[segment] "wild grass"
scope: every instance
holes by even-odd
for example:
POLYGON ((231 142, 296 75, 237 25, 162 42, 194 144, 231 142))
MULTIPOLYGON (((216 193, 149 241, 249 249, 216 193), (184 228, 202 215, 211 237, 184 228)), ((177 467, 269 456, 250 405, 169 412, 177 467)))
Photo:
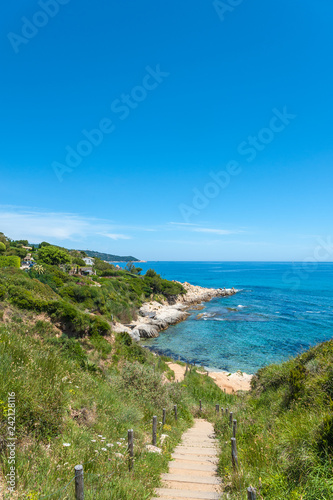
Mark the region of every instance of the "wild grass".
POLYGON ((237 396, 232 403, 233 418, 237 419, 237 443, 239 466, 235 471, 231 465, 231 449, 230 440, 233 430, 223 418, 216 426, 221 442, 220 472, 224 480, 226 491, 231 499, 246 499, 246 487, 252 485, 256 487, 259 498, 276 499, 331 500, 333 497, 333 426, 331 394, 331 379, 333 355, 333 342, 327 342, 290 361, 280 365, 273 365, 259 371, 253 382, 253 389, 250 395, 237 396))
POLYGON ((10 324, 0 327, 0 437, 2 473, 4 478, 8 471, 6 443, 8 439, 6 419, 8 414, 6 403, 9 392, 15 392, 17 411, 16 434, 17 438, 16 459, 18 497, 24 499, 60 498, 73 499, 74 483, 67 484, 73 478, 75 465, 83 463, 85 478, 85 499, 149 499, 159 484, 161 472, 166 471, 172 450, 179 441, 184 430, 190 426, 198 405, 198 396, 206 393, 204 412, 213 414, 213 406, 209 409, 210 401, 225 395, 213 386, 211 381, 193 373, 188 375, 183 383, 165 383, 162 374, 170 370, 165 362, 133 342, 126 334, 116 334, 113 338, 94 336, 80 340, 58 335, 51 323, 40 320, 33 324, 18 314, 10 324), (145 445, 151 441, 153 414, 158 416, 157 446, 161 446, 162 454, 149 453, 145 445), (129 473, 127 450, 127 430, 134 428, 135 444, 134 470, 129 473), (166 426, 161 425, 163 407, 167 410, 166 426), (178 421, 174 419, 173 404, 178 405, 178 421), (162 445, 160 439, 163 433, 169 435, 162 445))

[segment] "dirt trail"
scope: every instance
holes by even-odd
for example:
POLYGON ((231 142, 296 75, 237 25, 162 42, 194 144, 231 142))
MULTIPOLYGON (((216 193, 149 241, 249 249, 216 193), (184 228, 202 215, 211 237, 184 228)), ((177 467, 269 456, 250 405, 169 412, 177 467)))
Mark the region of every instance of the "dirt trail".
POLYGON ((171 370, 173 370, 175 374, 175 382, 180 382, 184 380, 185 372, 185 366, 180 365, 176 363, 168 362, 167 363, 171 370))

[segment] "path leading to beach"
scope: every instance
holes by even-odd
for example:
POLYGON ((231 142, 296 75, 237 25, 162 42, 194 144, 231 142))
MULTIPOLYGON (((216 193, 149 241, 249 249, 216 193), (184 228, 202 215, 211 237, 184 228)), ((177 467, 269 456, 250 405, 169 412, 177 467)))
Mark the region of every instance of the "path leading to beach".
POLYGON ((185 372, 186 368, 183 366, 176 363, 168 362, 166 363, 174 373, 175 375, 175 382, 180 382, 184 380, 185 372))
POLYGON ((221 498, 220 489, 220 480, 217 476, 218 450, 218 443, 215 436, 213 425, 207 421, 202 419, 195 419, 195 425, 184 433, 181 444, 177 446, 172 456, 173 460, 169 464, 169 472, 162 475, 163 483, 163 487, 156 490, 157 496, 153 500, 160 498, 166 500, 176 500, 180 499, 199 500, 217 500, 221 498))

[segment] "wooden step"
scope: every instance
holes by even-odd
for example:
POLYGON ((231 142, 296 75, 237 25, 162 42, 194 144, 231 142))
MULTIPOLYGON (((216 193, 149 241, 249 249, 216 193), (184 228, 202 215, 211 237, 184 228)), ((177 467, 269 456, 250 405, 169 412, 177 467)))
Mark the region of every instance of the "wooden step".
POLYGON ((178 461, 170 462, 169 464, 169 468, 173 470, 179 469, 180 470, 184 470, 212 472, 216 472, 217 468, 212 464, 208 464, 206 465, 202 464, 198 464, 188 461, 183 460, 185 461, 178 461))
POLYGON ((159 495, 160 498, 167 499, 173 499, 177 500, 179 499, 198 500, 220 500, 221 496, 220 494, 212 492, 206 492, 191 490, 181 490, 165 488, 158 488, 156 491, 159 495))
POLYGON ((220 480, 216 477, 212 476, 211 477, 205 476, 195 476, 197 477, 190 476, 186 474, 165 473, 161 476, 164 480, 168 481, 188 483, 186 482, 195 483, 206 485, 216 485, 220 484, 220 480))

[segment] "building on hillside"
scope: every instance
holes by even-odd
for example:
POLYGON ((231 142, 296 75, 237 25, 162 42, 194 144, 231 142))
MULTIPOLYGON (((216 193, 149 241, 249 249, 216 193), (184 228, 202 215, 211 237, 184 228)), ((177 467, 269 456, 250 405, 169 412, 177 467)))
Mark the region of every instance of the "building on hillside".
POLYGON ((30 257, 25 257, 21 262, 20 270, 28 270, 34 266, 35 264, 35 262, 33 258, 32 259, 31 254, 27 254, 31 256, 30 257))
POLYGON ((86 266, 93 266, 94 264, 94 258, 88 257, 84 257, 86 258, 81 259, 85 262, 86 266))
POLYGON ((79 274, 79 270, 78 266, 72 266, 68 273, 71 276, 78 274, 79 274))
POLYGON ((96 275, 96 274, 95 270, 94 272, 92 267, 81 267, 80 270, 80 274, 83 276, 89 276, 96 275))

